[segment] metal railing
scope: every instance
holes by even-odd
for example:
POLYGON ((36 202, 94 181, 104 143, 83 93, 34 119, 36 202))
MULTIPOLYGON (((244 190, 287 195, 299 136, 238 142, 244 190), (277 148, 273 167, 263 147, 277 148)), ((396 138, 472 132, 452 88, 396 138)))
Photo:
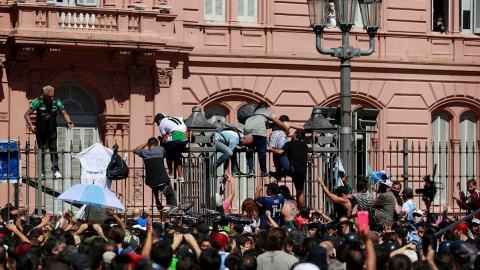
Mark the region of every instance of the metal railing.
MULTIPOLYGON (((479 149, 477 144, 438 144, 418 141, 412 142, 405 140, 390 142, 387 149, 381 149, 376 143, 369 148, 353 145, 353 152, 355 165, 353 179, 367 178, 369 172, 385 170, 393 182, 398 181, 415 190, 423 187, 423 176, 433 174, 432 169, 437 164, 437 171, 433 179, 438 187, 437 194, 430 212, 440 214, 441 206, 446 202, 450 202, 453 214, 462 215, 466 214, 451 199, 452 192, 457 192, 455 185, 460 181, 462 190, 466 191, 466 180, 472 178, 479 179, 479 149)), ((48 208, 51 213, 64 212, 68 210, 76 210, 75 206, 63 202, 59 202, 55 198, 70 186, 80 183, 80 162, 71 162, 72 156, 82 151, 81 144, 75 151, 72 142, 69 149, 58 149, 60 169, 64 177, 54 180, 50 171, 43 177, 37 177, 41 174, 42 150, 28 141, 23 145, 18 141, 16 147, 7 146, 0 149, 0 153, 7 164, 7 174, 2 181, 5 185, 0 188, 7 196, 0 204, 13 203, 15 208, 27 205, 32 209, 48 208), (19 173, 15 176, 11 175, 11 157, 18 153, 19 173)), ((186 182, 183 184, 173 183, 179 203, 195 200, 194 212, 201 212, 203 207, 211 209, 215 208, 215 195, 219 190, 219 185, 223 169, 215 170, 215 154, 198 152, 184 153, 183 168, 186 182)), ((130 150, 119 150, 119 154, 129 153, 127 163, 131 170, 128 179, 115 181, 110 189, 115 192, 129 213, 134 208, 141 208, 153 216, 158 216, 152 193, 144 184, 145 172, 142 160, 130 150)), ((330 200, 324 196, 316 181, 317 176, 322 178, 331 191, 334 185, 333 160, 340 153, 316 152, 311 147, 312 157, 308 164, 305 188, 306 205, 322 208, 325 213, 331 213, 332 205, 330 200)), ((234 186, 237 195, 232 206, 233 212, 240 212, 242 202, 245 198, 254 196, 255 188, 258 184, 263 185, 274 180, 269 178, 239 176, 234 186)), ((296 192, 292 182, 289 178, 283 178, 278 185, 288 185, 294 197, 296 192)), ((244 152, 237 152, 240 168, 245 171, 246 160, 244 152)), ((415 193, 414 199, 418 208, 425 209, 421 196, 415 193)), ((45 154, 46 169, 51 159, 45 154)), ((267 162, 273 164, 270 153, 267 162)), ((357 181, 351 181, 354 189, 357 181)), ((371 186, 372 192, 376 186, 371 186)), ((269 169, 274 166, 267 165, 269 169)))

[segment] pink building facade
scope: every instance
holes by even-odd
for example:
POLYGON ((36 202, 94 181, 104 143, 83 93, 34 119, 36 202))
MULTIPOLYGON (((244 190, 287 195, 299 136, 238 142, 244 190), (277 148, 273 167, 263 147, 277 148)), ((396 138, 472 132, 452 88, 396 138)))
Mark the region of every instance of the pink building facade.
MULTIPOLYGON (((79 145, 88 146, 90 142, 117 143, 121 149, 132 149, 150 137, 159 135, 156 125, 152 125, 153 116, 159 112, 174 116, 190 115, 192 106, 201 106, 209 120, 222 119, 236 124, 236 110, 246 104, 266 100, 277 115, 287 114, 294 123, 304 124, 315 106, 339 106, 340 72, 338 59, 318 54, 315 48, 315 36, 309 26, 306 0, 111 0, 45 1, 41 0, 11 1, 0 3, 0 60, 2 64, 2 88, 0 92, 0 137, 32 141, 36 138, 26 128, 23 116, 30 102, 40 95, 43 86, 50 85, 56 88, 56 96, 63 101, 77 128, 71 131, 59 124, 59 150, 73 142, 76 152, 79 145)), ((404 1, 384 0, 382 8, 382 27, 375 38, 376 48, 373 55, 352 60, 352 111, 362 107, 379 109, 377 133, 354 139, 369 147, 375 146, 384 149, 407 137, 410 143, 446 143, 458 146, 476 143, 477 154, 468 159, 472 164, 464 168, 455 162, 445 168, 460 173, 478 175, 479 162, 478 153, 480 110, 480 18, 474 18, 480 8, 476 1, 430 0, 410 0, 404 1), (432 31, 438 15, 443 15, 447 34, 432 31)), ((350 36, 350 44, 361 49, 368 49, 368 38, 359 18, 350 36)), ((322 42, 325 48, 336 47, 342 43, 339 28, 325 29, 322 42)), ((132 201, 147 195, 138 188, 142 181, 130 179, 124 192, 132 201)), ((366 171, 367 161, 356 165, 366 171)))

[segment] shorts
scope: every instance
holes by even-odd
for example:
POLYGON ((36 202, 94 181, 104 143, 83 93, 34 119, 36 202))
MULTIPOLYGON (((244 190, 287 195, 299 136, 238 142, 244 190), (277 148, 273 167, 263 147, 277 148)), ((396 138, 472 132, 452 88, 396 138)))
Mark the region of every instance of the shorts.
POLYGON ((189 142, 186 140, 182 141, 168 141, 165 145, 166 152, 166 156, 167 160, 180 161, 183 156, 182 154, 186 149, 186 144, 189 142))
POLYGON ((268 145, 274 148, 275 149, 282 149, 285 144, 287 141, 287 137, 286 133, 282 130, 274 130, 270 135, 268 145))

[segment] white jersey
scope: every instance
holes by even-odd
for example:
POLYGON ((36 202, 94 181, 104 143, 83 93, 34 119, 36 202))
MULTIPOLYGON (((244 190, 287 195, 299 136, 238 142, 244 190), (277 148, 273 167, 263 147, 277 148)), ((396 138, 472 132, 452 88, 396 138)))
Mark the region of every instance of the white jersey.
POLYGON ((188 135, 187 128, 184 122, 184 118, 182 117, 165 117, 161 122, 159 126, 159 130, 162 136, 168 136, 167 142, 168 141, 173 141, 184 140, 188 138, 188 135))

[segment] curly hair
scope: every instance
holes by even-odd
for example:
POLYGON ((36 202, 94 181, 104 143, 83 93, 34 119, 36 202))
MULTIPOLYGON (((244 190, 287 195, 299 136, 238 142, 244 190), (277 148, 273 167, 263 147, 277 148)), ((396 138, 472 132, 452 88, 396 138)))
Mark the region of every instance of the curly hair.
POLYGON ((246 198, 242 204, 242 212, 247 214, 247 218, 254 219, 258 219, 260 215, 259 210, 255 202, 252 198, 246 198))

